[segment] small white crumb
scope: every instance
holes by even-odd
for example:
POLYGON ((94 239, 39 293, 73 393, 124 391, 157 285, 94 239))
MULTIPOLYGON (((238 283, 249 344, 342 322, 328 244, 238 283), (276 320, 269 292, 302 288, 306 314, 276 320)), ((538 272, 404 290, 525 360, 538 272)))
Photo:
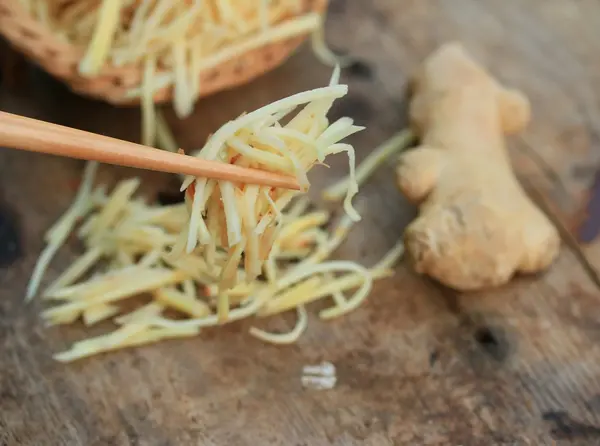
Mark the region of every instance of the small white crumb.
POLYGON ((331 389, 335 387, 337 380, 335 366, 329 362, 322 362, 321 364, 315 365, 308 365, 303 367, 301 380, 303 387, 319 390, 331 389))

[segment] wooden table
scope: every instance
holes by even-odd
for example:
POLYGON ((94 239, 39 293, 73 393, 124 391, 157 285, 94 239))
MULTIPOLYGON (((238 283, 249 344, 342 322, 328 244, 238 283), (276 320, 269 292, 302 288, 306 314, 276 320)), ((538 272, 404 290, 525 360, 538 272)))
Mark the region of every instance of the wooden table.
MULTIPOLYGON (((296 346, 268 346, 247 335, 248 322, 205 331, 200 337, 114 353, 67 365, 55 363, 50 355, 85 334, 82 325, 45 329, 38 317, 42 303, 23 304, 24 289, 42 245, 42 234, 71 202, 83 163, 1 149, 0 164, 0 445, 377 445, 600 445, 600 241, 582 246, 566 243, 551 271, 538 277, 518 278, 500 289, 472 294, 454 293, 412 273, 406 266, 399 266, 394 277, 378 283, 366 304, 346 317, 325 324, 312 313, 309 329, 296 346), (338 385, 331 391, 304 391, 299 378, 301 366, 322 360, 332 361, 338 369, 338 385)), ((535 118, 525 133, 511 140, 511 155, 523 184, 532 196, 562 218, 565 228, 572 231, 584 208, 600 157, 600 4, 593 0, 429 0, 332 1, 327 35, 331 45, 360 58, 344 75, 351 92, 333 112, 351 116, 368 129, 352 139, 361 158, 405 124, 405 86, 408 73, 443 41, 459 39, 502 80, 526 91, 533 103, 535 118)), ((305 49, 281 68, 250 85, 203 100, 192 117, 182 122, 171 120, 180 143, 185 148, 199 147, 208 133, 227 120, 279 97, 325 84, 330 72, 305 49)), ((121 138, 137 139, 139 116, 136 110, 119 110, 78 98, 38 74, 24 91, 0 91, 0 108, 121 138)), ((337 255, 371 264, 395 242, 414 213, 395 189, 392 165, 387 167, 363 188, 357 202, 365 219, 337 255)), ((113 185, 116 179, 139 174, 144 180, 144 191, 149 197, 174 188, 173 177, 104 165, 100 180, 113 185)), ((73 242, 58 255, 46 279, 54 278, 80 250, 73 242)), ((345 172, 346 161, 340 156, 326 174, 312 178, 317 188, 345 172)), ((271 323, 282 328, 291 321, 285 316, 271 323)))

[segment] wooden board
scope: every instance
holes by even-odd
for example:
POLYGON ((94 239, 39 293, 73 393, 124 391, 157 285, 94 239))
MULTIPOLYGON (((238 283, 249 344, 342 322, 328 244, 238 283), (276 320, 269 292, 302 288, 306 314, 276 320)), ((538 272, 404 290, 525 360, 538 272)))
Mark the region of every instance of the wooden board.
MULTIPOLYGON (((565 245, 553 269, 540 277, 520 278, 497 290, 464 295, 446 290, 400 266, 395 276, 377 284, 366 304, 349 316, 324 324, 311 313, 309 330, 296 346, 284 347, 265 345, 247 335, 250 321, 206 331, 199 337, 104 355, 69 365, 56 364, 49 355, 85 335, 81 325, 44 329, 38 317, 41 303, 23 304, 24 289, 42 244, 42 234, 70 203, 83 166, 80 162, 0 149, 0 445, 377 445, 600 445, 600 294, 599 289, 600 241, 581 248, 565 245), (338 385, 331 391, 304 391, 299 378, 302 365, 328 360, 338 368, 338 385)), ((332 1, 327 39, 335 47, 349 52, 361 60, 343 74, 351 91, 334 112, 351 116, 368 128, 353 139, 359 159, 405 124, 404 90, 407 76, 427 54, 446 40, 461 39, 500 79, 524 90, 531 97, 536 118, 524 134, 511 140, 511 154, 522 182, 533 197, 561 216, 567 229, 579 218, 600 160, 600 5, 592 0, 473 0, 419 1, 376 0, 368 1, 332 1)), ((182 147, 199 147, 208 133, 227 120, 279 97, 324 84, 330 73, 305 49, 281 68, 246 87, 214 96, 199 104, 193 117, 181 122, 171 120, 182 147)), ((0 109, 127 139, 137 139, 139 116, 136 110, 117 110, 76 97, 36 74, 25 91, 0 91, 0 109)), ((365 220, 336 255, 371 264, 395 242, 414 213, 395 189, 390 165, 365 186, 356 200, 365 220)), ((108 184, 135 174, 144 178, 144 193, 151 197, 174 186, 169 176, 103 166, 100 180, 108 184)), ((46 280, 55 277, 79 253, 77 243, 71 243, 56 258, 46 280)), ((311 176, 316 190, 347 169, 342 156, 328 170, 311 176)), ((271 328, 286 328, 292 320, 285 316, 268 322, 271 328)))

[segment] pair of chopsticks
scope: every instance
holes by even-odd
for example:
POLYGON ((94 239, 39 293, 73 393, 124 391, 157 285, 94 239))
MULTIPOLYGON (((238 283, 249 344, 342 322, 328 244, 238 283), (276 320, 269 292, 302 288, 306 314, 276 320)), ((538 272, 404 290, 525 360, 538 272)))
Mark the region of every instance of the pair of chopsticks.
POLYGON ((5 147, 44 153, 117 165, 171 173, 181 174, 246 184, 253 184, 298 190, 299 186, 295 178, 255 169, 245 168, 229 164, 205 160, 187 155, 169 152, 117 139, 12 114, 0 111, 0 147, 5 147))

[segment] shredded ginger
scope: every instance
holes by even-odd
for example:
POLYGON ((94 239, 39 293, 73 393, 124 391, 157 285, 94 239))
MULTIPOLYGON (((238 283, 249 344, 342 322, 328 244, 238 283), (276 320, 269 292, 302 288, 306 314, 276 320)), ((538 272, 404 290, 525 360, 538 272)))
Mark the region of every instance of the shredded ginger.
MULTIPOLYGON (((113 350, 155 342, 165 339, 196 336, 201 329, 252 317, 262 326, 261 319, 290 311, 297 314, 296 324, 287 332, 274 333, 256 326, 249 330, 253 337, 276 344, 294 343, 307 328, 309 320, 307 306, 320 299, 330 303, 317 314, 322 319, 336 318, 355 309, 369 296, 374 280, 389 276, 396 261, 402 256, 403 246, 400 241, 374 267, 368 268, 352 261, 331 259, 332 254, 344 241, 359 218, 350 201, 356 190, 352 147, 338 141, 361 129, 346 117, 329 124, 326 115, 334 100, 346 94, 347 86, 338 84, 339 71, 335 70, 329 86, 301 93, 273 103, 228 123, 214 133, 197 155, 215 160, 294 174, 308 187, 306 172, 330 154, 345 151, 350 154, 350 176, 346 183, 346 214, 335 222, 327 210, 311 209, 308 197, 298 192, 191 178, 184 181, 186 203, 167 206, 147 203, 135 194, 141 182, 136 178, 120 181, 109 194, 103 186, 94 186, 95 163, 90 163, 74 204, 45 237, 48 245, 33 276, 30 294, 42 283, 42 275, 54 254, 70 234, 75 233, 85 247, 85 252, 44 290, 41 297, 53 305, 41 314, 48 325, 70 324, 81 319, 88 327, 110 320, 116 328, 105 334, 76 342, 71 348, 54 356, 57 360, 66 362, 113 350)), ((163 121, 164 140, 174 142, 163 121)))
MULTIPOLYGON (((330 230, 325 228, 332 223, 328 212, 309 208, 308 200, 304 196, 297 197, 280 213, 281 220, 265 270, 267 277, 239 284, 225 291, 218 290, 223 269, 228 267, 229 251, 218 249, 211 254, 215 257, 209 262, 203 253, 196 251, 173 256, 171 249, 181 231, 188 226, 188 214, 185 204, 165 206, 148 204, 133 195, 140 182, 135 179, 121 181, 108 196, 102 187, 97 187, 90 195, 90 205, 80 213, 83 220, 74 231, 86 246, 86 252, 52 282, 42 294, 42 298, 53 305, 41 314, 48 325, 70 324, 80 319, 89 327, 111 319, 116 328, 108 333, 77 342, 68 350, 54 356, 57 360, 66 362, 113 350, 156 342, 165 339, 195 336, 202 329, 254 316, 259 324, 262 318, 289 311, 297 312, 297 322, 289 332, 275 333, 256 327, 250 328, 250 334, 261 340, 277 344, 294 343, 308 327, 308 316, 304 306, 325 298, 331 303, 318 314, 323 319, 338 317, 358 307, 368 296, 374 280, 389 276, 393 265, 402 254, 401 244, 394 248, 375 266, 367 268, 351 261, 329 260, 332 253, 346 238, 354 222, 346 215, 330 230)), ((243 276, 244 272, 236 266, 234 270, 243 276)))
MULTIPOLYGON (((275 172, 295 175, 303 188, 309 188, 307 173, 313 165, 323 162, 328 155, 346 151, 349 157, 350 177, 344 208, 352 221, 361 219, 351 203, 351 199, 358 189, 354 176, 354 150, 351 145, 339 142, 344 138, 364 128, 353 124, 352 118, 343 117, 330 124, 326 116, 334 101, 347 93, 347 86, 338 83, 339 69, 335 69, 329 86, 300 93, 275 102, 227 123, 211 136, 205 146, 195 155, 202 158, 275 172), (299 106, 303 106, 292 118, 291 115, 299 106)), ((186 203, 190 213, 189 223, 181 234, 174 251, 175 256, 196 251, 208 263, 220 269, 219 288, 224 291, 242 283, 250 283, 260 275, 279 234, 284 233, 281 210, 293 199, 297 192, 277 188, 238 184, 225 181, 188 177, 181 186, 186 192, 186 203), (243 275, 237 268, 242 261, 244 266, 243 275), (221 257, 217 256, 218 249, 227 253, 221 257)), ((288 238, 294 235, 294 227, 285 229, 292 234, 288 238)))
POLYGON ((125 79, 126 99, 141 99, 142 115, 142 142, 147 145, 155 145, 158 130, 154 124, 154 97, 157 92, 171 88, 174 108, 180 119, 189 116, 203 88, 201 78, 219 74, 218 69, 220 65, 240 58, 248 52, 296 37, 312 34, 311 40, 315 55, 324 63, 332 66, 337 63, 346 64, 348 60, 336 56, 326 47, 323 30, 324 16, 307 8, 308 3, 300 0, 90 0, 20 0, 23 7, 37 20, 80 51, 82 56, 77 68, 81 75, 92 77, 108 73, 115 67, 133 67, 143 74, 139 80, 134 69, 129 79, 125 79))

